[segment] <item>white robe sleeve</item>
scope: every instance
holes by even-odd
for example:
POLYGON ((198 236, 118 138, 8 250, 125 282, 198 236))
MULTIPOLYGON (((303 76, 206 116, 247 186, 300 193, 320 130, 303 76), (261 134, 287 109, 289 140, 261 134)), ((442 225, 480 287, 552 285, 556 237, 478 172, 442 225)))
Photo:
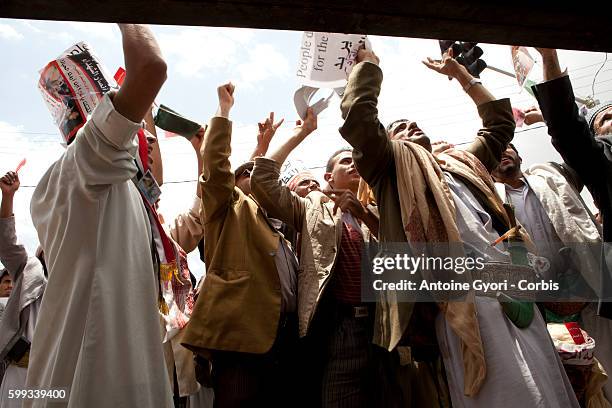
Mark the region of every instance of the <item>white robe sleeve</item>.
POLYGON ((17 278, 18 274, 22 272, 28 260, 28 256, 26 250, 23 245, 18 244, 15 229, 15 220, 14 216, 6 218, 0 218, 0 260, 7 269, 14 282, 17 278))
POLYGON ((106 94, 94 110, 91 117, 77 135, 74 141, 66 153, 66 157, 75 161, 77 172, 76 176, 84 183, 85 187, 101 187, 128 181, 136 175, 137 168, 134 162, 138 148, 137 141, 134 137, 140 125, 129 120, 115 110, 110 95, 106 94))
POLYGON ((200 240, 204 238, 204 228, 201 223, 200 213, 201 199, 196 196, 190 209, 187 211, 178 215, 168 226, 172 239, 187 253, 192 251, 197 247, 200 240))

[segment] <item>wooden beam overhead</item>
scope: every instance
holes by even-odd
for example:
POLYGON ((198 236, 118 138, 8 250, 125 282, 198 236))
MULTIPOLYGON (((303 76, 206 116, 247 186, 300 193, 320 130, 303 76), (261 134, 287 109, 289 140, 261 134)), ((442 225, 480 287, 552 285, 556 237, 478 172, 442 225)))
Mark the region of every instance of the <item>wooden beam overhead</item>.
POLYGON ((322 31, 425 38, 461 40, 516 45, 523 45, 597 51, 612 51, 612 31, 608 13, 597 9, 598 2, 590 2, 588 7, 576 2, 526 0, 518 3, 514 2, 469 1, 429 0, 425 1, 357 0, 184 0, 0 0, 0 17, 26 19, 140 23, 176 25, 238 27, 305 31, 322 31))

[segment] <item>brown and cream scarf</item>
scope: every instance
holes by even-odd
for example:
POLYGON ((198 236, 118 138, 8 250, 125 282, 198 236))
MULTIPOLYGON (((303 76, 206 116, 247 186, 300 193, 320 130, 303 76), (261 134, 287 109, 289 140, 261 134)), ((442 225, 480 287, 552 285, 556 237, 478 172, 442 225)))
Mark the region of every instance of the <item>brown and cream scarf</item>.
MULTIPOLYGON (((432 155, 419 145, 397 141, 392 142, 398 180, 398 191, 403 225, 408 243, 417 242, 449 243, 447 256, 461 256, 459 249, 461 240, 456 224, 454 202, 440 166, 432 155)), ((486 362, 472 293, 472 301, 438 303, 447 322, 461 340, 464 370, 464 393, 468 396, 475 396, 484 382, 486 375, 486 362)), ((438 249, 445 248, 441 244, 438 249)), ((444 256, 439 253, 435 256, 444 256)))

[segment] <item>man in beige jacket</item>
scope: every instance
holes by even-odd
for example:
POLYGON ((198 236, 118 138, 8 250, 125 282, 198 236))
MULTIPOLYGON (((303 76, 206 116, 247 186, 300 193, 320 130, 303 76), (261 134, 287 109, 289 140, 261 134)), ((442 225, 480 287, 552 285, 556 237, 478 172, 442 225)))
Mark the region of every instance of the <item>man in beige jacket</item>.
POLYGON ((300 265, 298 279, 298 311, 300 335, 307 336, 306 352, 310 357, 310 365, 318 365, 311 371, 314 381, 308 382, 304 394, 313 396, 312 405, 364 407, 380 404, 381 400, 375 397, 375 385, 380 378, 376 376, 371 341, 372 337, 373 307, 361 299, 361 263, 370 230, 377 235, 378 217, 356 199, 360 178, 354 166, 351 149, 343 149, 331 155, 326 170, 325 179, 333 190, 327 195, 315 189, 303 198, 279 183, 280 169, 288 154, 316 128, 316 118, 310 109, 305 121, 294 129, 293 136, 273 153, 256 159, 251 184, 254 195, 269 215, 286 223, 300 233, 299 243, 300 265))
POLYGON ((200 181, 202 196, 201 218, 205 231, 205 261, 207 265, 207 274, 183 339, 183 345, 212 361, 215 405, 221 407, 256 406, 287 406, 295 382, 290 373, 293 363, 291 359, 297 338, 296 299, 296 263, 287 244, 270 223, 265 213, 249 195, 250 170, 246 166, 234 175, 230 168, 231 123, 227 117, 234 102, 232 83, 218 87, 219 109, 210 122, 201 151, 203 166, 200 181))

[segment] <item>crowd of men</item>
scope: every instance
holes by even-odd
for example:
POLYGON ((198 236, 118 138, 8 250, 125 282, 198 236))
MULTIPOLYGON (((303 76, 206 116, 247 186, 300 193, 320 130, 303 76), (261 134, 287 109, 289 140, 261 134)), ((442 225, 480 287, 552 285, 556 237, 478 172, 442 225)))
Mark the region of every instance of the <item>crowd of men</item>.
MULTIPOLYGON (((384 78, 374 51, 360 49, 342 99, 340 134, 350 146, 333 153, 328 159, 323 182, 305 170, 281 184, 281 167, 293 150, 318 128, 312 108, 276 150, 267 149, 279 125, 272 114, 260 126, 253 159, 232 170, 230 164, 234 84, 226 83, 217 89, 218 113, 190 139, 198 160, 196 198, 177 219, 162 221, 150 178, 163 184, 163 166, 152 118, 152 105, 166 78, 166 65, 153 34, 145 25, 120 24, 127 75, 119 90, 107 93, 60 157, 41 178, 31 199, 31 215, 41 244, 38 252, 29 255, 18 241, 12 200, 20 185, 18 173, 9 172, 0 179, 0 260, 6 269, 0 273, 0 357, 4 370, 0 392, 1 407, 261 407, 611 407, 612 385, 606 374, 612 369, 612 281, 607 264, 612 266, 612 183, 612 103, 601 103, 583 117, 576 106, 569 76, 561 70, 555 50, 541 49, 545 81, 534 87, 542 119, 565 164, 543 163, 522 170, 520 154, 512 143, 515 123, 509 99, 498 100, 447 51, 441 60, 423 61, 428 68, 458 83, 473 102, 483 122, 472 143, 462 149, 428 137, 413 118, 397 120, 385 126, 378 118, 377 101, 384 78), (365 301, 363 294, 372 246, 380 253, 397 251, 434 256, 484 258, 484 271, 471 278, 517 281, 527 276, 563 281, 584 295, 581 302, 553 299, 537 303, 517 292, 495 293, 471 290, 464 299, 409 301, 388 290, 377 293, 375 301, 365 301), (196 284, 185 256, 200 246, 206 276, 196 284), (15 390, 65 390, 65 398, 15 398, 15 390), (596 219, 579 196, 586 185, 600 213, 596 219), (548 265, 543 269, 522 260, 517 245, 548 265), (550 324, 564 324, 557 338, 550 324)), ((422 271, 416 277, 441 279, 440 271, 422 271)))

